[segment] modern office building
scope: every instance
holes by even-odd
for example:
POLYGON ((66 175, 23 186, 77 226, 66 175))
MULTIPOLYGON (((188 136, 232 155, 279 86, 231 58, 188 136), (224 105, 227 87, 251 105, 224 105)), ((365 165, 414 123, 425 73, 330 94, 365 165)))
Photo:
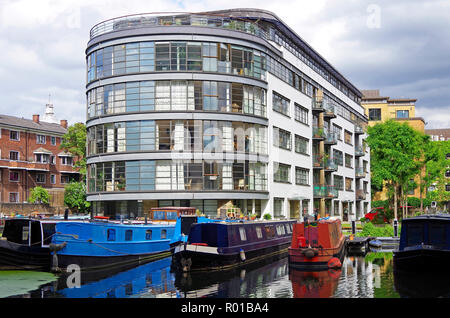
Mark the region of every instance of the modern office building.
MULTIPOLYGON (((73 164, 74 160, 73 155, 60 149, 62 137, 67 131, 67 120, 61 120, 57 123, 53 119, 51 123, 40 119, 40 115, 34 114, 32 120, 6 115, 0 115, 0 199, 1 207, 0 212, 7 214, 11 212, 9 202, 14 204, 27 202, 31 189, 37 186, 47 189, 51 197, 50 206, 57 212, 64 212, 64 186, 72 180, 79 181, 79 173, 73 164)), ((53 105, 48 104, 45 119, 53 113, 53 105)))
POLYGON ((87 109, 88 153, 87 164, 88 200, 92 201, 94 214, 141 216, 154 206, 193 206, 207 215, 222 215, 230 210, 261 216, 268 213, 277 218, 300 217, 304 214, 335 215, 347 220, 357 218, 370 209, 370 155, 364 144, 366 119, 361 103, 362 93, 273 13, 257 9, 235 9, 191 14, 147 14, 127 16, 102 22, 92 27, 87 49, 87 109))

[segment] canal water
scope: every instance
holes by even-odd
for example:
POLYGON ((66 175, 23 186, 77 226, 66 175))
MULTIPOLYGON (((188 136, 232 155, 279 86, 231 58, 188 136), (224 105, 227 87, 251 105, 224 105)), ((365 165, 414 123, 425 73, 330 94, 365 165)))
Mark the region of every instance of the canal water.
POLYGON ((411 297, 450 297, 450 278, 440 276, 434 277, 393 273, 392 252, 370 252, 365 255, 346 256, 341 269, 316 272, 307 272, 290 269, 286 256, 254 264, 246 268, 224 272, 189 274, 178 274, 171 271, 171 257, 114 272, 104 272, 82 273, 77 276, 73 273, 58 276, 50 273, 26 271, 0 271, 0 297, 27 298, 198 298, 202 297, 221 298, 388 298, 411 297))

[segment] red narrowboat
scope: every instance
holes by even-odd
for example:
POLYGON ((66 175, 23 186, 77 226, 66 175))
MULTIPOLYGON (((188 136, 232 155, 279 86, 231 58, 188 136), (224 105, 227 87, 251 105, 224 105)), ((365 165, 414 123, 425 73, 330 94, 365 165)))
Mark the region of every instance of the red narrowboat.
POLYGON ((306 219, 302 222, 294 224, 291 245, 288 250, 289 264, 292 268, 307 270, 326 270, 332 268, 340 268, 345 254, 346 239, 341 230, 341 223, 339 219, 335 218, 323 218, 316 221, 310 221, 306 219))

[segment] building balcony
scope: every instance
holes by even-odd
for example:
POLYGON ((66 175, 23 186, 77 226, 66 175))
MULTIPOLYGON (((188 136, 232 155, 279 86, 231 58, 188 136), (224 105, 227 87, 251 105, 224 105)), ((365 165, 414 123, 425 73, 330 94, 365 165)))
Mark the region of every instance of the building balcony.
POLYGON ((336 145, 338 140, 337 136, 338 135, 334 132, 327 131, 325 134, 325 138, 324 143, 328 145, 336 145))
POLYGON ((326 101, 325 103, 324 101, 324 117, 332 118, 336 118, 335 109, 335 108, 334 104, 330 101, 326 101))
POLYGON ((313 134, 312 138, 317 140, 321 140, 325 139, 326 135, 326 132, 324 128, 322 127, 313 127, 313 134))
POLYGON ((338 167, 334 159, 335 158, 326 158, 324 161, 324 169, 327 171, 337 171, 338 167))
POLYGON ((358 189, 357 191, 356 189, 356 200, 366 200, 366 194, 362 189, 358 189))
POLYGON ((313 155, 313 168, 316 169, 323 169, 324 167, 324 156, 322 155, 313 155))
POLYGON ((338 197, 338 191, 334 186, 330 185, 325 185, 315 184, 313 188, 313 194, 314 198, 322 198, 329 199, 338 197))
POLYGON ((358 178, 364 178, 366 175, 366 173, 362 167, 356 167, 355 170, 355 177, 358 178))
POLYGON ((362 146, 355 146, 355 157, 357 157, 364 156, 365 152, 362 146))
POLYGON ((363 127, 360 125, 355 124, 355 134, 363 134, 365 133, 363 127))
POLYGON ((313 197, 316 198, 324 198, 326 195, 326 187, 322 185, 316 184, 314 184, 313 187, 313 197))
POLYGON ((7 159, 0 159, 0 168, 18 169, 30 171, 43 171, 48 172, 50 169, 50 163, 44 163, 25 161, 19 161, 7 159))
POLYGON ((313 97, 312 100, 312 111, 319 112, 323 112, 324 110, 324 104, 323 97, 313 97))
POLYGON ((331 199, 332 198, 337 198, 338 196, 338 189, 336 188, 332 185, 326 185, 325 187, 326 189, 325 198, 331 199))

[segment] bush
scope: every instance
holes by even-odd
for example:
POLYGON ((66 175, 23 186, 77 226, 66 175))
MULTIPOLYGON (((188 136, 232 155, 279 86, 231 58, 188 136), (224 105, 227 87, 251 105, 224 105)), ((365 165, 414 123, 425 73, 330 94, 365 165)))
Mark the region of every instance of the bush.
POLYGON ((268 213, 267 213, 263 215, 263 218, 266 220, 270 220, 272 218, 270 214, 268 213))
POLYGON ((40 186, 35 186, 30 192, 30 197, 28 198, 28 202, 31 203, 36 203, 49 204, 51 198, 47 190, 40 186))
MULTIPOLYGON (((357 236, 362 237, 369 237, 367 236, 376 237, 390 237, 394 236, 394 228, 390 225, 386 225, 383 227, 379 227, 373 226, 375 225, 370 222, 364 225, 362 231, 358 233, 357 232, 357 236)), ((399 228, 399 234, 400 232, 400 226, 399 228)))

